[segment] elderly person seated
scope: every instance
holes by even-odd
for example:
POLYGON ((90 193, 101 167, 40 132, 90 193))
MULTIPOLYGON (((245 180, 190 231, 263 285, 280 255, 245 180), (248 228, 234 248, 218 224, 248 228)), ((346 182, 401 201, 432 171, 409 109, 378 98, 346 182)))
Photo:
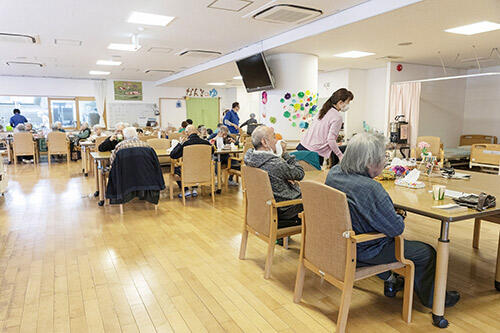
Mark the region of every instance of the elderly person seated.
MULTIPOLYGON (((224 125, 221 125, 217 134, 215 138, 209 142, 214 143, 218 150, 222 150, 225 145, 234 144, 238 144, 237 140, 231 136, 230 136, 228 127, 224 125)), ((229 154, 221 154, 219 157, 222 165, 225 167, 227 166, 229 158, 229 154)), ((236 170, 240 170, 241 167, 238 161, 233 161, 229 167, 236 170)), ((238 183, 234 182, 233 175, 230 175, 228 182, 228 186, 238 186, 238 183)), ((218 170, 215 171, 218 172, 218 170)))
POLYGON ((100 125, 94 125, 92 129, 92 133, 90 137, 89 136, 90 141, 95 142, 96 138, 101 137, 105 137, 106 135, 104 132, 104 128, 100 125))
POLYGON ((138 135, 135 127, 128 127, 124 129, 123 130, 123 134, 124 140, 116 145, 115 149, 112 152, 110 158, 110 164, 112 165, 118 151, 122 149, 137 147, 150 147, 146 142, 142 141, 138 138, 138 135))
POLYGON ((66 132, 62 127, 62 123, 60 121, 56 121, 54 124, 56 129, 57 130, 61 132, 66 132))
MULTIPOLYGON (((360 234, 372 232, 384 233, 388 237, 363 243, 357 245, 357 267, 390 263, 396 261, 394 237, 402 234, 405 228, 404 219, 404 212, 396 211, 390 197, 381 184, 372 179, 382 173, 385 163, 385 138, 380 135, 362 133, 355 136, 351 139, 341 162, 330 170, 326 180, 326 184, 346 194, 350 211, 352 227, 356 234, 360 234)), ((425 243, 418 241, 404 240, 404 256, 415 264, 415 291, 424 306, 431 308, 433 301, 434 280, 436 260, 436 253, 433 247, 425 243)), ((379 275, 384 281, 384 294, 388 297, 394 297, 398 291, 403 290, 404 280, 388 271, 379 275)), ((446 306, 454 306, 458 301, 460 297, 458 292, 450 291, 446 293, 446 306)))
POLYGON ((112 151, 123 139, 123 130, 126 126, 127 127, 125 123, 119 123, 115 124, 115 131, 112 135, 107 138, 99 145, 98 150, 101 152, 112 151))
MULTIPOLYGON (((301 198, 301 192, 297 182, 303 179, 305 174, 303 167, 296 161, 294 156, 289 155, 285 150, 286 146, 285 142, 278 143, 275 136, 274 129, 266 126, 259 126, 252 132, 252 142, 255 149, 249 149, 244 158, 245 164, 251 167, 260 168, 268 173, 274 197, 277 202, 297 199, 301 198)), ((290 220, 291 225, 279 225, 278 228, 301 224, 298 215, 303 209, 302 204, 278 208, 278 220, 290 220)))
POLYGON ((14 129, 14 133, 22 132, 26 132, 26 128, 24 123, 19 123, 14 129))
POLYGON ((81 140, 84 140, 90 137, 91 133, 91 131, 87 122, 83 122, 81 125, 80 130, 78 134, 76 134, 77 142, 81 140))
MULTIPOLYGON (((209 141, 202 139, 199 135, 196 127, 192 125, 188 125, 185 130, 186 134, 188 135, 187 139, 182 140, 186 140, 176 145, 171 151, 170 156, 173 159, 180 159, 183 155, 183 148, 187 146, 194 145, 210 145, 209 141)), ((182 185, 180 180, 181 172, 181 167, 175 167, 174 172, 176 176, 177 183, 180 189, 182 185)), ((196 187, 193 187, 191 191, 187 188, 185 188, 185 197, 191 196, 195 197, 198 195, 197 192, 196 187)), ((182 199, 182 192, 177 196, 182 199)))
POLYGON ((35 133, 35 129, 34 131, 33 126, 31 123, 28 122, 24 124, 25 128, 25 131, 28 132, 33 133, 31 134, 35 133))

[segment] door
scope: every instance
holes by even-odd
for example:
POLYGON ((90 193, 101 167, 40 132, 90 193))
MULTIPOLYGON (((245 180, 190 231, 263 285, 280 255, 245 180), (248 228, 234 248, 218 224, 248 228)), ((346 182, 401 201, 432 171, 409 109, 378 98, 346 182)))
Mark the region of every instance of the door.
POLYGON ((219 98, 186 98, 186 115, 188 119, 192 119, 195 126, 204 125, 208 128, 215 129, 219 121, 219 98))

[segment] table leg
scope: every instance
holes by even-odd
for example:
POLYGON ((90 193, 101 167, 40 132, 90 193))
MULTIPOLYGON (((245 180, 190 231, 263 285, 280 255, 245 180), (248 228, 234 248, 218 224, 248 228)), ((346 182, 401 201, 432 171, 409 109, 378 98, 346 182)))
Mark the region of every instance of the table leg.
POLYGON ((82 174, 83 172, 84 176, 88 176, 87 161, 87 157, 86 153, 87 151, 86 147, 82 145, 81 147, 82 153, 82 174))
POLYGON ((449 221, 441 221, 441 229, 440 238, 438 239, 437 256, 434 291, 433 305, 432 312, 433 324, 440 328, 445 328, 448 326, 448 322, 444 317, 446 294, 446 289, 448 269, 449 253, 449 221))
POLYGON ((99 185, 98 164, 96 160, 94 160, 94 176, 96 183, 96 190, 94 194, 94 197, 98 197, 99 195, 99 185))
POLYGON ((500 290, 500 232, 499 235, 498 247, 497 256, 497 261, 495 279, 495 287, 499 292, 500 290))
POLYGON ((86 168, 86 176, 88 176, 88 174, 91 168, 91 157, 90 153, 91 151, 90 147, 87 147, 86 150, 86 168))
POLYGON ((217 154, 217 183, 218 181, 217 188, 217 193, 220 193, 222 188, 222 169, 221 165, 220 154, 217 154))
POLYGON ((104 188, 103 184, 104 180, 104 168, 102 162, 99 160, 97 161, 98 165, 98 170, 97 175, 98 173, 99 194, 99 200, 98 204, 99 206, 103 206, 104 204, 104 188))

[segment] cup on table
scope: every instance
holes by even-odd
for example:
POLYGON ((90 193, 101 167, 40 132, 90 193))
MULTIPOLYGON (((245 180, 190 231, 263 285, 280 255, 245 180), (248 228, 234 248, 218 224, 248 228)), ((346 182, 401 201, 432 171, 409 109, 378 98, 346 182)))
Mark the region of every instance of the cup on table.
POLYGON ((444 200, 445 193, 446 189, 446 186, 442 185, 433 185, 432 189, 433 197, 434 200, 444 200))

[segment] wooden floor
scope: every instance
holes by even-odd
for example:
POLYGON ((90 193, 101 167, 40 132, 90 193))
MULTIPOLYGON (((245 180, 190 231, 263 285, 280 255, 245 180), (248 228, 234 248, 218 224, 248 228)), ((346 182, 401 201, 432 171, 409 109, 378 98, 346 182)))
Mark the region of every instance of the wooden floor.
MULTIPOLYGON (((46 163, 36 168, 32 165, 9 166, 9 192, 0 201, 0 331, 5 332, 172 332, 330 332, 334 331, 340 296, 336 289, 307 272, 302 304, 293 304, 292 297, 298 258, 299 238, 294 236, 290 250, 277 249, 270 281, 262 279, 266 244, 250 235, 246 261, 237 260, 242 217, 241 192, 236 187, 217 197, 214 208, 207 194, 188 202, 185 208, 178 199, 171 201, 163 195, 157 215, 152 205, 136 202, 125 205, 125 214, 120 216, 118 207, 98 207, 96 199, 88 195, 94 192, 94 179, 81 177, 79 163, 71 162, 69 169, 65 163, 55 164, 49 169, 46 163)), ((448 286, 450 290, 458 290, 463 294, 460 303, 445 313, 451 324, 445 332, 500 332, 500 294, 493 286, 499 226, 483 222, 480 251, 471 248, 472 222, 452 224, 450 267, 448 286)), ((431 324, 430 310, 414 302, 413 322, 407 326, 401 319, 402 295, 393 300, 383 296, 383 283, 376 277, 356 283, 349 317, 348 332, 438 332, 431 324)), ((407 220, 406 238, 429 242, 435 246, 439 228, 436 222, 410 215, 407 220)))

